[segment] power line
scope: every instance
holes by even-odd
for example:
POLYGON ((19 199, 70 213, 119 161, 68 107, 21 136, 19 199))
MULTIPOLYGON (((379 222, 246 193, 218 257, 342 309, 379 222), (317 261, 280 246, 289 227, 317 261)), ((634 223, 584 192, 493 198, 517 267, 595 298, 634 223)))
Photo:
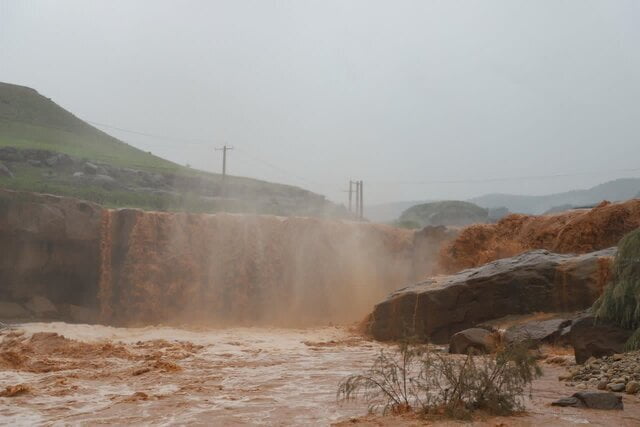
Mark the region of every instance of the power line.
POLYGON ((194 145, 211 145, 211 140, 196 138, 197 139, 189 138, 185 139, 183 138, 171 137, 144 132, 133 130, 123 128, 107 124, 86 120, 86 122, 96 126, 117 130, 119 131, 147 137, 164 140, 173 142, 186 143, 194 145))

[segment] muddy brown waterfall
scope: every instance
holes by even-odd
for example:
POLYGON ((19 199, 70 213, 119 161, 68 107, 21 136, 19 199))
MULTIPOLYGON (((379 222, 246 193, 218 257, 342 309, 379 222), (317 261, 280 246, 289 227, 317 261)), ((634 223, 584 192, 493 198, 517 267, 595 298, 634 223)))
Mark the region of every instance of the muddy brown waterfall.
POLYGON ((0 271, 5 298, 21 301, 35 295, 43 295, 58 306, 70 304, 91 307, 102 323, 124 325, 175 323, 218 325, 262 325, 299 326, 360 321, 374 304, 396 289, 430 274, 440 242, 450 236, 441 230, 417 232, 382 225, 315 218, 249 215, 146 212, 132 209, 110 210, 76 199, 2 191, 3 207, 0 232, 7 250, 29 263, 22 265, 8 265, 0 271))

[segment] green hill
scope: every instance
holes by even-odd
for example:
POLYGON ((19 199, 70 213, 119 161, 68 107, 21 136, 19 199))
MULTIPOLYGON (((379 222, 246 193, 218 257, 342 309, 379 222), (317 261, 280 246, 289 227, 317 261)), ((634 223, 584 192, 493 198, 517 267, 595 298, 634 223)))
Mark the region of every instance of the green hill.
POLYGON ((451 226, 459 226, 477 223, 484 223, 489 221, 489 214, 488 210, 468 202, 460 201, 439 201, 413 206, 402 213, 397 224, 413 228, 442 225, 451 226))
POLYGON ((220 175, 187 168, 131 146, 88 124, 31 88, 0 82, 0 187, 78 197, 113 207, 135 207, 160 210, 186 210, 204 212, 222 211, 298 215, 332 216, 345 214, 344 210, 328 201, 322 196, 297 187, 241 177, 228 176, 224 185, 220 175))

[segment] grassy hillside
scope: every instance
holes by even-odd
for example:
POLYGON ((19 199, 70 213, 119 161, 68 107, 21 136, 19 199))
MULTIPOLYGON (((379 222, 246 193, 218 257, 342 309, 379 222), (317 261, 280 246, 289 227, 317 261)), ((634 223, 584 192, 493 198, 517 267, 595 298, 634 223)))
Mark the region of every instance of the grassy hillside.
POLYGON ((0 187, 80 197, 113 207, 138 207, 146 209, 183 210, 206 212, 224 211, 262 213, 285 215, 344 215, 344 210, 325 200, 323 196, 293 186, 278 184, 248 178, 228 176, 224 187, 220 175, 187 168, 131 146, 86 123, 31 88, 4 83, 0 83, 0 163, 7 167, 13 176, 0 176, 0 187))
POLYGON ((33 89, 0 82, 0 146, 8 146, 46 150, 67 154, 71 156, 104 162, 117 166, 135 168, 151 171, 180 171, 181 166, 133 147, 116 139, 79 119, 33 89))

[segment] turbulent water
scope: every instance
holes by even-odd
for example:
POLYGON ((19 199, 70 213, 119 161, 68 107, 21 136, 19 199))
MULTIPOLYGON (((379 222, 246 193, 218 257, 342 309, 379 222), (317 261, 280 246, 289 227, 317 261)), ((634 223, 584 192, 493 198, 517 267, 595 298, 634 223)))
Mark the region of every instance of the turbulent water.
MULTIPOLYGON (((95 425, 99 424, 170 425, 350 425, 354 422, 369 426, 420 425, 414 416, 362 417, 368 412, 364 402, 339 403, 335 400, 338 382, 347 375, 363 371, 386 345, 368 341, 342 327, 301 329, 240 328, 195 330, 164 327, 120 328, 59 323, 32 323, 18 326, 0 333, 0 425, 95 425)), ((526 399, 527 413, 513 417, 477 418, 472 424, 478 426, 524 426, 539 425, 570 426, 583 424, 633 426, 640 424, 640 396, 624 396, 625 411, 605 411, 552 407, 549 403, 576 391, 557 379, 564 369, 550 364, 543 364, 544 376, 534 382, 531 396, 526 399)), ((444 421, 442 425, 460 425, 444 421)))
MULTIPOLYGON (((166 425, 180 423, 215 425, 251 424, 286 425, 324 425, 367 413, 365 404, 339 404, 336 400, 337 384, 343 376, 358 371, 375 356, 383 345, 366 341, 342 328, 286 329, 244 328, 193 330, 160 327, 122 328, 54 323, 36 323, 19 326, 14 332, 4 331, 3 341, 17 340, 21 345, 11 344, 13 365, 0 368, 0 382, 3 386, 25 384, 30 389, 27 393, 0 399, 0 419, 2 423, 18 425, 83 423, 90 424, 140 423, 166 425), (63 334, 65 338, 39 332, 63 334)), ((0 354, 0 361, 8 362, 6 345, 0 354)))
POLYGON ((196 324, 306 326, 359 320, 389 292, 416 279, 425 259, 414 259, 414 232, 381 225, 302 218, 221 214, 211 215, 181 214, 121 210, 104 212, 101 227, 101 256, 99 294, 102 322, 109 324, 139 325, 180 321, 196 324))

